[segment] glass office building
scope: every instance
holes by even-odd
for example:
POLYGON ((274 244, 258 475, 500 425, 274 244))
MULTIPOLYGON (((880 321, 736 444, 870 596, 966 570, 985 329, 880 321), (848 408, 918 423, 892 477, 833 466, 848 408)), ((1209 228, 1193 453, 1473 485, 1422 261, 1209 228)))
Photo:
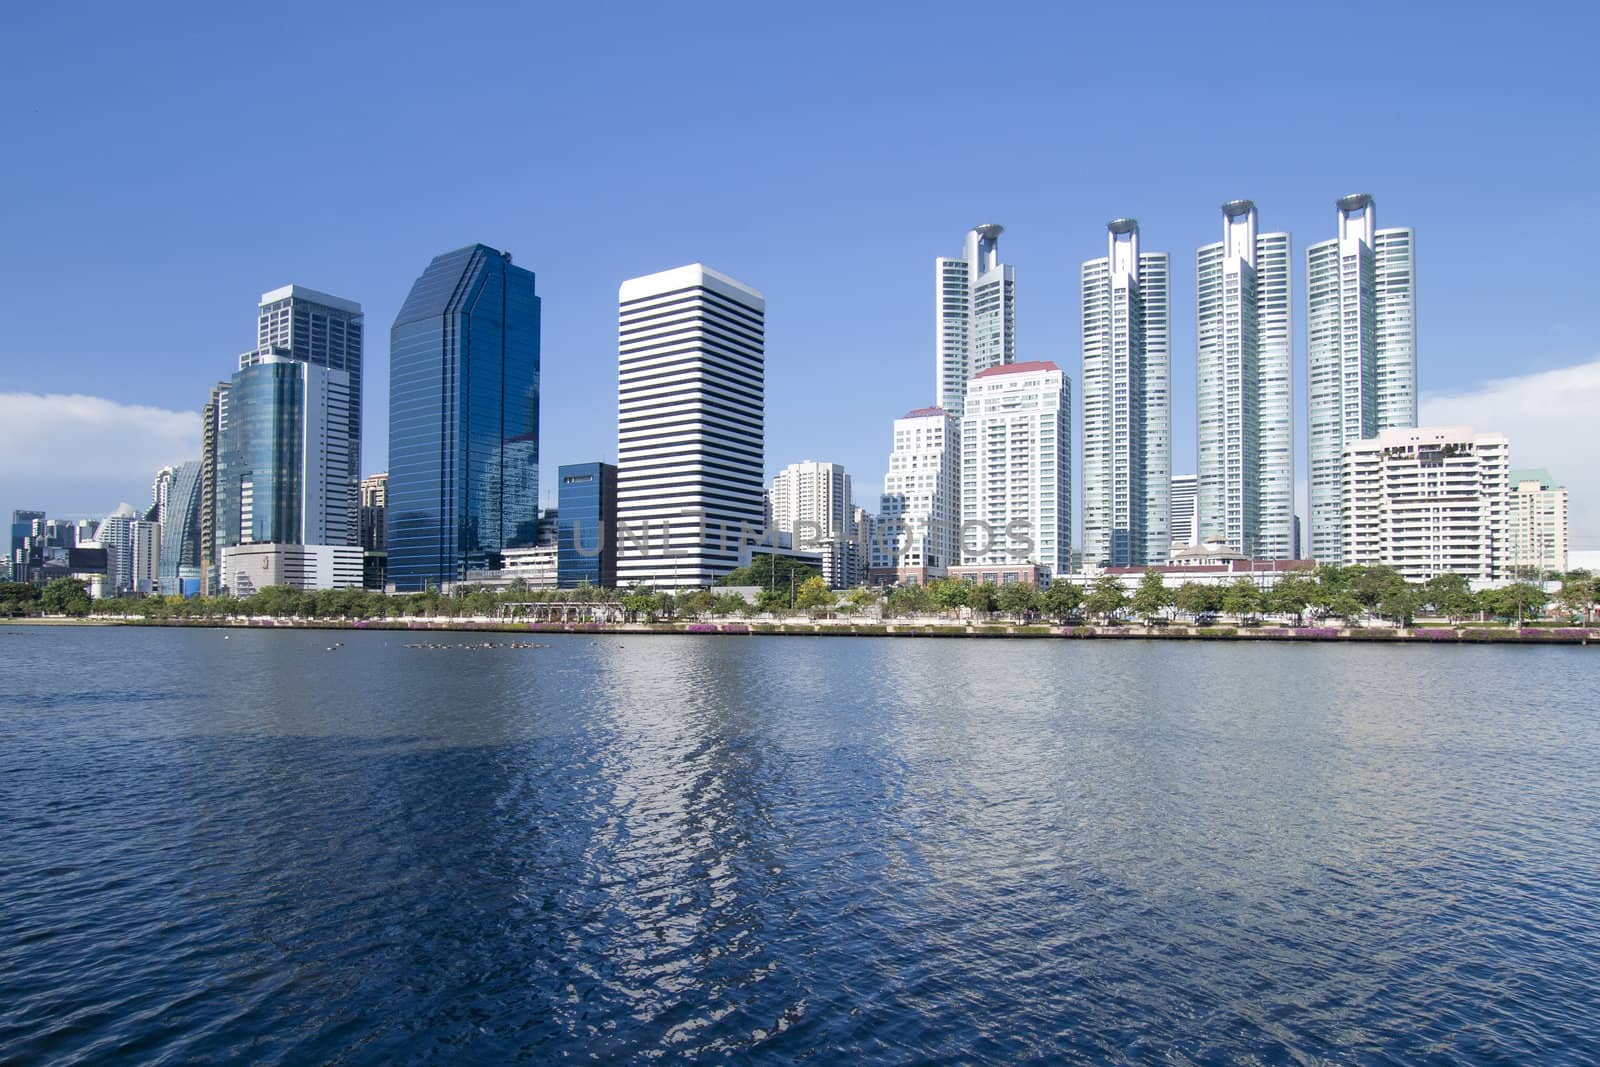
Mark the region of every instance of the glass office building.
POLYGON ((413 286, 391 330, 389 477, 387 512, 388 579, 397 591, 415 591, 460 580, 468 570, 498 569, 503 549, 535 543, 538 519, 538 445, 540 309, 533 272, 512 265, 510 255, 479 244, 436 256, 413 286))
POLYGON ((353 487, 348 476, 348 374, 274 355, 236 372, 229 391, 229 415, 218 469, 218 539, 223 546, 258 543, 350 545, 348 514, 353 487))
POLYGON ((175 470, 162 514, 157 570, 157 587, 162 595, 194 596, 200 593, 202 476, 203 463, 196 460, 181 464, 175 470))
POLYGON ((611 587, 616 586, 616 466, 601 462, 561 466, 558 473, 559 491, 557 514, 557 583, 559 588, 573 588, 585 585, 611 587))

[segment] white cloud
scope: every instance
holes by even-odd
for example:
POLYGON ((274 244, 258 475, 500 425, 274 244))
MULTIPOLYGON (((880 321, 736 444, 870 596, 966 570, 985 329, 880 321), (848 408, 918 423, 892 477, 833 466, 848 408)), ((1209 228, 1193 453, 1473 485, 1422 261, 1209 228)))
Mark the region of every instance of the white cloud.
POLYGON ((200 457, 201 412, 173 411, 84 395, 0 393, 0 510, 39 506, 52 515, 69 516, 109 513, 121 500, 145 501, 155 472, 161 467, 200 457))
POLYGON ((1423 395, 1420 404, 1420 422, 1426 426, 1467 426, 1479 432, 1494 431, 1507 435, 1513 468, 1546 468, 1556 482, 1569 488, 1570 504, 1569 532, 1572 549, 1600 549, 1600 450, 1594 442, 1600 415, 1600 359, 1570 367, 1491 381, 1468 392, 1451 395, 1423 395))

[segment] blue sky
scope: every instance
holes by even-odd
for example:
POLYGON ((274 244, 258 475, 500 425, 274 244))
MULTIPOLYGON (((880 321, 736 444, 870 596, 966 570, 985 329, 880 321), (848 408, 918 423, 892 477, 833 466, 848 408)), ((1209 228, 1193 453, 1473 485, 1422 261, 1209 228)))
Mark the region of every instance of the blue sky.
MULTIPOLYGON (((544 302, 542 451, 547 485, 558 463, 615 457, 615 292, 621 279, 700 259, 763 290, 768 298, 768 470, 808 457, 846 463, 868 507, 882 478, 892 418, 933 398, 932 259, 959 251, 964 230, 982 221, 1003 223, 1002 255, 1018 269, 1019 358, 1055 360, 1079 379, 1077 265, 1101 253, 1106 219, 1137 216, 1148 248, 1170 251, 1174 260, 1175 470, 1193 467, 1193 251, 1220 234, 1218 204, 1238 196, 1256 200, 1264 227, 1294 233, 1299 331, 1304 247, 1333 233, 1333 199, 1352 190, 1375 194, 1380 224, 1417 227, 1423 417, 1467 393, 1492 412, 1501 380, 1581 366, 1600 397, 1600 311, 1593 255, 1600 241, 1595 9, 1585 6, 1287 5, 1214 7, 1014 4, 993 12, 968 4, 871 11, 852 5, 277 5, 173 7, 33 5, 7 13, 8 61, 0 70, 0 317, 4 402, 0 409, 0 510, 37 503, 58 514, 99 511, 148 495, 147 457, 186 450, 185 418, 252 342, 258 294, 292 281, 361 301, 368 316, 366 470, 385 466, 388 328, 410 284, 434 254, 478 240, 507 250, 536 273, 544 302), (82 421, 51 394, 79 394, 158 410, 82 421)), ((1577 491, 1597 461, 1584 438, 1526 455, 1513 437, 1514 463, 1548 466, 1577 491)), ((1600 545, 1600 517, 1574 499, 1574 538, 1600 545)))

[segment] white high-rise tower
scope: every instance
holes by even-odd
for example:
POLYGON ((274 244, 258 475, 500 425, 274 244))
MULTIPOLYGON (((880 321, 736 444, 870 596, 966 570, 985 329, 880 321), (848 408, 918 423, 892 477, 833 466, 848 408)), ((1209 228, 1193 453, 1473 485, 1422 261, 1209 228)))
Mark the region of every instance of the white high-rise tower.
POLYGON ((764 525, 764 297, 756 290, 703 265, 694 264, 623 282, 620 288, 617 499, 618 584, 694 588, 710 584, 737 566, 741 537, 759 538, 764 525))
POLYGON ((1108 256, 1082 264, 1083 522, 1083 559, 1085 567, 1140 566, 1165 562, 1170 546, 1170 262, 1166 253, 1140 252, 1137 221, 1117 218, 1108 224, 1108 256))
POLYGON ((1219 535, 1232 548, 1254 558, 1290 559, 1293 535, 1292 323, 1290 297, 1290 236, 1286 233, 1258 234, 1256 206, 1246 199, 1223 204, 1224 241, 1202 247, 1197 254, 1197 399, 1198 471, 1196 544, 1219 535))
POLYGON ((968 232, 962 257, 936 259, 936 405, 959 418, 967 381, 989 367, 1015 362, 1015 286, 1014 267, 999 262, 997 244, 1003 227, 989 223, 968 232))
POLYGON ((1321 563, 1338 563, 1343 561, 1341 538, 1342 460, 1344 448, 1388 429, 1416 427, 1417 413, 1414 231, 1408 228, 1377 229, 1373 197, 1358 193, 1338 200, 1338 237, 1307 248, 1307 336, 1310 554, 1321 563))

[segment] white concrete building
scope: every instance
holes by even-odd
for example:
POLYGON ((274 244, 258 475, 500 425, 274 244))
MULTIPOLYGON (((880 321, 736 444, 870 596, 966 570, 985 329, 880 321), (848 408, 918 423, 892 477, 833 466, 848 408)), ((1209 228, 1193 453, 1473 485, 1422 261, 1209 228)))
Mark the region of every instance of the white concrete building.
POLYGON ((618 583, 666 588, 710 585, 738 565, 740 540, 760 535, 764 522, 764 298, 758 291, 699 263, 625 281, 619 289, 618 498, 618 583))
POLYGON ((854 538, 851 478, 841 464, 808 460, 787 466, 774 477, 767 496, 770 513, 769 529, 791 535, 795 548, 810 549, 829 541, 854 538))
POLYGON ((141 595, 150 595, 158 591, 159 566, 161 542, 161 523, 153 521, 133 520, 128 523, 129 552, 131 567, 128 591, 141 595))
POLYGON ((1196 534, 1198 475, 1172 475, 1170 498, 1170 533, 1172 552, 1199 544, 1196 534))
POLYGON ((1138 224, 1134 219, 1117 219, 1108 224, 1108 256, 1082 264, 1083 526, 1083 564, 1086 569, 1161 563, 1170 548, 1171 413, 1170 408, 1170 263, 1166 253, 1141 252, 1138 224))
POLYGON ((913 410, 894 422, 894 443, 885 475, 875 535, 871 546, 869 575, 872 582, 922 582, 944 575, 947 568, 958 561, 960 509, 960 441, 958 421, 940 407, 913 410))
POLYGON ((363 549, 358 545, 331 545, 268 543, 255 543, 223 547, 221 551, 222 585, 235 597, 247 597, 271 586, 284 586, 304 591, 334 589, 361 588, 363 583, 363 549))
POLYGON ((1235 200, 1222 206, 1224 239, 1197 250, 1197 434, 1198 442, 1197 539, 1218 536, 1250 558, 1282 559, 1292 557, 1294 499, 1290 239, 1287 233, 1258 233, 1256 206, 1249 200, 1235 200))
POLYGON ((1507 438, 1497 433, 1475 434, 1465 427, 1391 429, 1347 446, 1344 453, 1342 523, 1343 562, 1347 565, 1382 565, 1394 567, 1409 581, 1423 581, 1442 573, 1457 573, 1472 579, 1491 581, 1507 577, 1510 558, 1508 538, 1509 474, 1507 438))
POLYGON ((1545 469, 1512 470, 1509 476, 1510 494, 1509 515, 1510 565, 1515 575, 1527 568, 1541 575, 1552 571, 1564 573, 1568 570, 1568 490, 1555 484, 1545 469))
POLYGON ((1388 429, 1416 427, 1417 411, 1414 232, 1407 228, 1377 229, 1373 197, 1358 193, 1338 200, 1338 237, 1307 248, 1307 365, 1310 555, 1321 563, 1345 562, 1340 538, 1343 456, 1346 448, 1388 429))
POLYGON ((968 231, 961 257, 936 259, 936 406, 960 418, 967 382, 980 371, 1015 360, 1015 284, 1014 267, 1000 263, 997 244, 1003 227, 989 223, 968 231))
POLYGON ((1071 383, 1054 362, 1017 362, 980 372, 966 386, 966 414, 961 421, 962 566, 1027 562, 1038 564, 1050 575, 1065 574, 1070 568, 1071 532, 1071 383))

